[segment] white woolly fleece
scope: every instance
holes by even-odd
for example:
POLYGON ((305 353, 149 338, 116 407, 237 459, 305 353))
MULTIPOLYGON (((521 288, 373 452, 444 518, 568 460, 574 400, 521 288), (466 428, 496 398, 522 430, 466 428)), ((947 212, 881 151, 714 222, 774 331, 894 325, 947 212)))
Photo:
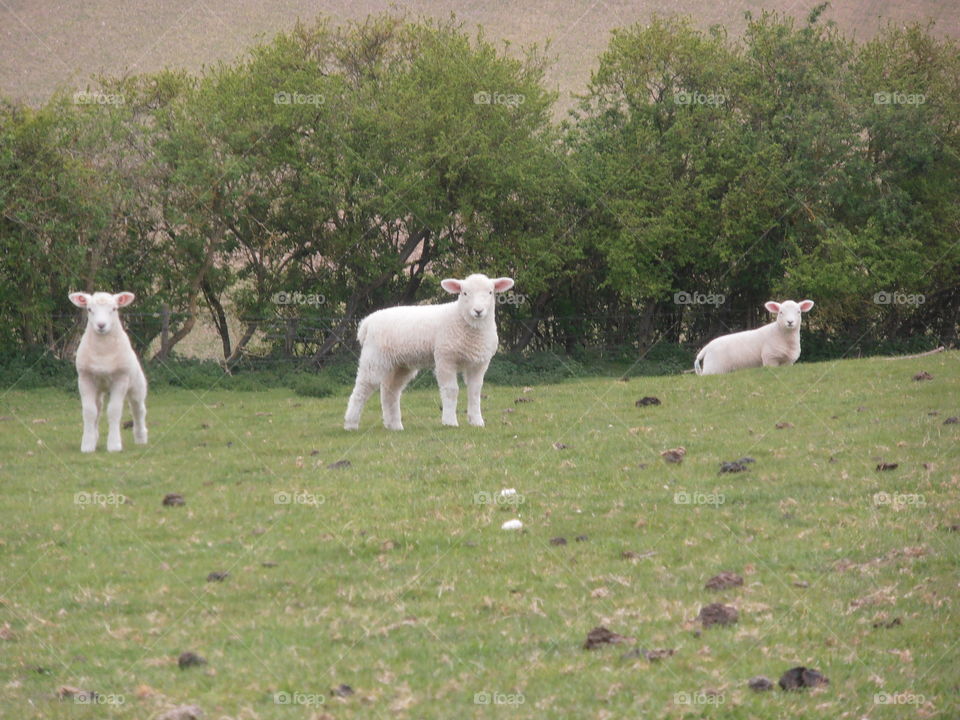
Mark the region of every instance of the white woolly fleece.
POLYGON ((796 362, 800 355, 800 339, 801 313, 810 310, 815 303, 809 299, 798 302, 787 300, 781 303, 770 301, 765 304, 766 310, 778 314, 775 321, 756 329, 721 336, 708 343, 697 355, 693 368, 698 375, 721 374, 752 367, 790 365, 796 362))
POLYGON ((128 397, 134 423, 134 441, 139 444, 147 443, 147 429, 145 424, 147 384, 145 376, 127 335, 120 322, 118 309, 132 303, 135 297, 133 293, 125 292, 114 294, 98 292, 93 294, 72 293, 68 296, 73 304, 87 311, 87 323, 76 354, 76 365, 83 412, 84 429, 81 445, 81 452, 94 452, 100 435, 98 427, 103 395, 109 391, 110 398, 107 410, 108 420, 107 451, 122 450, 120 428, 123 400, 128 397))
POLYGON ((374 312, 361 322, 357 334, 362 347, 355 387, 350 399, 344 421, 344 429, 357 429, 363 406, 376 387, 380 386, 384 425, 389 429, 402 430, 399 403, 400 393, 420 368, 434 367, 440 389, 443 406, 442 423, 456 426, 457 372, 462 373, 468 390, 468 421, 474 425, 483 426, 479 397, 485 371, 498 346, 498 340, 495 321, 496 293, 508 290, 515 284, 511 278, 491 279, 481 274, 474 274, 463 280, 445 279, 440 284, 447 291, 458 295, 457 301, 435 306, 400 306, 374 312))

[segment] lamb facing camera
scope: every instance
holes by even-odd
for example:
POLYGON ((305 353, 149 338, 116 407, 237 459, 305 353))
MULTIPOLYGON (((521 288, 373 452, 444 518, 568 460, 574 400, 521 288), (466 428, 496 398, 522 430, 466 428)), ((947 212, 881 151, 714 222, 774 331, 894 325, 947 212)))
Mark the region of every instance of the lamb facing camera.
POLYGON ((109 392, 110 397, 107 407, 108 428, 107 451, 114 452, 122 450, 120 426, 124 399, 128 399, 133 419, 133 431, 135 444, 146 444, 148 435, 145 423, 147 384, 142 368, 119 318, 119 308, 130 305, 135 298, 134 293, 124 292, 116 294, 101 292, 91 293, 70 293, 69 298, 74 305, 87 311, 87 324, 76 353, 76 364, 83 417, 83 433, 80 451, 87 453, 95 451, 99 437, 99 421, 104 396, 109 392))
POLYGON ((793 365, 800 356, 800 330, 802 313, 810 310, 814 305, 813 300, 804 300, 798 303, 790 299, 780 303, 769 301, 764 305, 768 311, 777 315, 775 321, 756 329, 721 336, 708 343, 696 356, 694 368, 698 375, 722 374, 745 368, 768 366, 793 365))
POLYGON ((457 301, 433 306, 399 306, 374 312, 361 322, 357 335, 362 347, 355 386, 349 401, 344 422, 345 430, 357 430, 364 405, 376 388, 380 387, 383 422, 387 429, 403 430, 399 402, 402 391, 421 369, 433 366, 440 389, 443 425, 457 426, 458 372, 463 374, 467 390, 467 414, 470 425, 483 426, 480 397, 485 372, 499 345, 495 322, 496 294, 509 290, 515 283, 510 277, 491 279, 482 274, 473 274, 462 280, 445 278, 440 284, 443 289, 458 296, 457 301))

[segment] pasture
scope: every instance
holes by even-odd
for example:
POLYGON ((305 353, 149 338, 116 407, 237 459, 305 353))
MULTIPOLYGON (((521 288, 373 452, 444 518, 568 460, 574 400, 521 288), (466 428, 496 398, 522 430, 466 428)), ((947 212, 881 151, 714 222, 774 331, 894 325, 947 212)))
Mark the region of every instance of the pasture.
POLYGON ((461 428, 441 428, 438 392, 431 373, 423 373, 402 398, 405 432, 391 433, 380 424, 378 397, 369 402, 357 433, 341 430, 349 387, 326 399, 304 398, 278 388, 256 392, 156 389, 147 399, 150 444, 136 447, 127 429, 121 454, 104 452, 105 424, 96 454, 80 455, 80 398, 60 390, 9 390, 0 397, 0 682, 3 718, 155 718, 175 706, 196 704, 207 718, 685 718, 950 718, 960 714, 957 692, 960 489, 960 423, 944 423, 960 414, 960 351, 919 359, 840 360, 708 377, 595 377, 527 387, 485 386, 485 429, 466 426, 461 388, 461 428), (749 690, 746 682, 759 674, 774 680, 794 665, 816 668, 831 681, 824 687, 793 692, 749 690), (696 618, 702 606, 716 601, 738 608, 736 624, 704 628, 696 618), (599 625, 625 636, 625 642, 584 649, 587 633, 599 625), (705 590, 705 582, 722 571, 738 573, 744 584, 721 590, 705 590), (754 459, 743 472, 720 473, 720 464, 746 456, 754 459), (64 685, 99 695, 57 699, 64 685), (662 451, 684 447, 682 463, 665 462, 662 451), (185 651, 201 656, 207 663, 179 668, 185 651), (525 523, 520 532, 500 529, 512 517, 525 523), (183 495, 184 505, 163 506, 170 492, 183 495), (643 396, 656 396, 663 404, 636 406, 643 396))

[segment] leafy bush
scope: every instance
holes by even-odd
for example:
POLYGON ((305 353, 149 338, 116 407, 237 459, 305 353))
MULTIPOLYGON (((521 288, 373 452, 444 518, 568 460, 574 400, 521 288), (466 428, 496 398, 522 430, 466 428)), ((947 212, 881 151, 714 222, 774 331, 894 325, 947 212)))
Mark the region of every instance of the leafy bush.
POLYGON ((335 383, 330 380, 330 378, 324 375, 312 374, 298 374, 291 377, 287 384, 297 395, 305 397, 322 398, 332 396, 337 388, 335 383))
POLYGON ((664 343, 658 343, 650 348, 646 353, 632 362, 630 368, 625 372, 625 376, 652 376, 678 374, 692 368, 696 350, 692 351, 680 345, 664 343))
POLYGON ((575 359, 548 352, 541 352, 525 357, 519 354, 502 354, 494 357, 485 376, 485 382, 500 385, 528 385, 557 382, 574 377, 579 377, 585 375, 583 366, 575 359))
POLYGON ((72 362, 60 360, 48 352, 42 350, 19 355, 0 355, 0 387, 7 389, 14 387, 18 389, 31 389, 41 387, 59 387, 76 389, 76 373, 72 362))

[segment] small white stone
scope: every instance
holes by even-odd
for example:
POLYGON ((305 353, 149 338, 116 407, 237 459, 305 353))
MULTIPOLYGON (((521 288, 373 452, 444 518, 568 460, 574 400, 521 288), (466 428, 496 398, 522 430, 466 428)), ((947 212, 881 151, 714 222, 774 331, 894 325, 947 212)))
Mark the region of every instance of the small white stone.
POLYGON ((500 495, 503 497, 514 496, 518 493, 515 488, 505 488, 500 491, 500 495))
POLYGON ((522 529, 523 525, 522 521, 518 519, 513 519, 506 521, 502 524, 501 529, 506 530, 518 530, 522 529))

